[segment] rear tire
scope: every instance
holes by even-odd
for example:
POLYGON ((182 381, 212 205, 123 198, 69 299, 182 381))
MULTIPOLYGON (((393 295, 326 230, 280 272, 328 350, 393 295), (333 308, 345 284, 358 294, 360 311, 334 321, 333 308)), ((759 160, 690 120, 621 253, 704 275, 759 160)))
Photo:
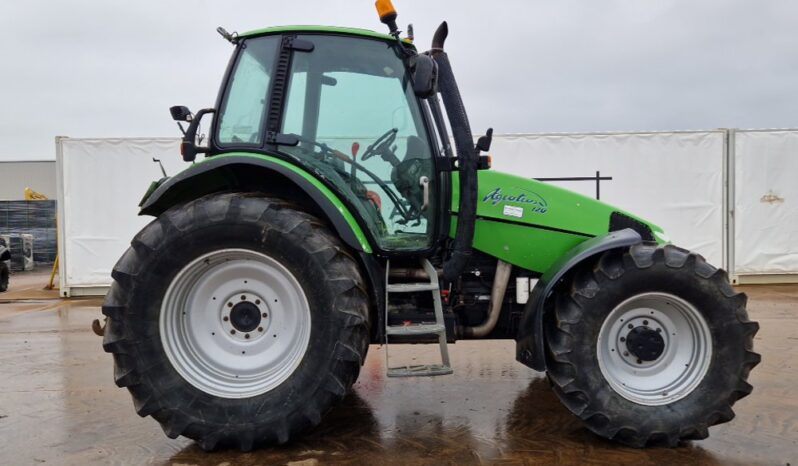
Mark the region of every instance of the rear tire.
POLYGON ((733 290, 724 271, 707 264, 701 256, 673 246, 636 245, 627 250, 610 250, 575 272, 569 290, 562 290, 557 296, 554 312, 546 318, 548 374, 555 392, 564 405, 598 435, 635 447, 651 445, 676 446, 680 441, 706 438, 710 426, 730 421, 734 416, 731 406, 753 390, 746 380, 750 371, 761 359, 753 350, 753 338, 758 329, 758 323, 749 321, 745 306, 746 296, 733 290))
POLYGON ((368 300, 360 270, 341 242, 317 218, 293 208, 284 201, 237 193, 210 195, 166 211, 142 230, 112 271, 114 282, 102 308, 108 319, 102 346, 114 356, 115 384, 129 389, 138 415, 154 417, 171 439, 181 435, 196 440, 204 450, 229 445, 247 451, 262 443, 285 443, 296 434, 317 425, 325 412, 345 395, 357 378, 368 347, 368 300))

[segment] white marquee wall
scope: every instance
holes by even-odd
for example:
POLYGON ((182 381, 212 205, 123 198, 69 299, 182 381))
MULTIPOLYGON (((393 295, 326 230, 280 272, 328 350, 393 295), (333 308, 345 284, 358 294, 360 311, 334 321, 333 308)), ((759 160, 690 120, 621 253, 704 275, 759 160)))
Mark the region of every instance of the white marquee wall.
POLYGON ((82 139, 60 138, 56 141, 57 166, 60 285, 61 295, 102 294, 111 281, 110 273, 115 263, 127 248, 132 237, 152 219, 138 216, 138 204, 150 182, 163 177, 160 168, 152 159, 161 159, 168 174, 173 175, 186 167, 179 154, 179 140, 170 138, 162 139, 82 139))
MULTIPOLYGON (((712 263, 726 268, 739 278, 777 274, 798 279, 798 245, 790 239, 798 237, 798 183, 793 182, 798 176, 798 130, 760 131, 720 131, 584 134, 495 135, 492 150, 494 169, 534 178, 595 177, 597 171, 611 179, 600 183, 601 199, 661 225, 675 243, 702 254, 712 263), (730 189, 724 189, 728 177, 730 189)), ((161 177, 159 166, 151 161, 153 157, 160 158, 170 176, 187 167, 178 154, 178 139, 81 139, 59 138, 56 143, 59 204, 59 253, 61 264, 61 290, 64 295, 102 294, 110 283, 110 270, 138 230, 151 220, 147 217, 137 217, 138 203, 149 183, 161 177)), ((555 183, 590 196, 595 196, 595 181, 559 181, 555 183)))
POLYGON ((739 275, 790 274, 798 281, 798 131, 791 130, 760 131, 756 130, 738 131, 734 132, 734 148, 732 156, 734 169, 734 209, 732 215, 734 230, 734 243, 730 253, 734 260, 734 274, 739 275))

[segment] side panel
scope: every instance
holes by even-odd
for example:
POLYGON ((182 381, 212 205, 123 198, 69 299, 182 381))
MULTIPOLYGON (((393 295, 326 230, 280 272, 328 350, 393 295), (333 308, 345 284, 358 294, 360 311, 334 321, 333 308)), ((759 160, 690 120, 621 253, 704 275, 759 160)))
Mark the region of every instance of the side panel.
MULTIPOLYGON (((488 170, 479 172, 479 186, 476 230, 473 244, 474 248, 522 268, 541 273, 551 268, 555 261, 577 245, 591 238, 605 234, 611 230, 611 216, 616 212, 621 213, 632 222, 652 231, 654 235, 663 233, 660 228, 612 206, 553 185, 509 174, 488 170)), ((459 202, 457 174, 453 173, 452 211, 456 213, 459 202)), ((450 235, 455 235, 456 217, 452 221, 450 235)))
POLYGON ((165 180, 150 194, 142 200, 140 215, 158 215, 180 200, 188 199, 214 191, 212 188, 223 188, 229 178, 233 169, 265 169, 272 170, 289 179, 297 185, 316 202, 328 217, 343 240, 357 250, 369 253, 373 252, 370 243, 364 232, 350 211, 336 195, 320 181, 310 174, 297 166, 272 156, 241 152, 222 154, 207 158, 171 178, 165 180))

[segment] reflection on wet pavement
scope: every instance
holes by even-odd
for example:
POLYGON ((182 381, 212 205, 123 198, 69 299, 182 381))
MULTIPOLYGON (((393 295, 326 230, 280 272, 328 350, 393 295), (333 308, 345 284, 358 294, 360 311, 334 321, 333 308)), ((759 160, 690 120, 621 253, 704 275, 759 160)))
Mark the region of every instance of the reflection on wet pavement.
MULTIPOLYGON (((154 420, 136 416, 128 392, 113 386, 111 357, 101 351, 101 340, 90 331, 90 321, 99 316, 99 300, 0 302, 0 464, 200 464, 204 465, 425 464, 544 464, 595 463, 618 464, 795 464, 798 459, 798 373, 795 366, 798 359, 798 287, 749 287, 751 316, 762 324, 755 342, 764 362, 753 372, 754 393, 736 406, 737 416, 732 423, 711 429, 711 438, 675 449, 629 449, 603 440, 586 431, 555 399, 544 376, 515 362, 513 341, 460 342, 450 347, 456 375, 433 378, 385 379, 384 349, 373 345, 353 393, 328 414, 321 426, 292 444, 242 453, 227 450, 207 454, 187 439, 168 440, 154 420)), ((390 356, 402 359, 436 357, 435 348, 417 345, 398 348, 390 356)))

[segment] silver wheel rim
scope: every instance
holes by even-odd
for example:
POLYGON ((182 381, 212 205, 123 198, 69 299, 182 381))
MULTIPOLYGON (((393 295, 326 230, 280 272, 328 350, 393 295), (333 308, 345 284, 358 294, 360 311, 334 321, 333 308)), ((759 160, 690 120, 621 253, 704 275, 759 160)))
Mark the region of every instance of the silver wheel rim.
POLYGON ((186 266, 177 274, 168 288, 162 303, 159 324, 161 339, 166 354, 173 367, 190 384, 206 393, 225 398, 245 398, 259 395, 274 389, 287 379, 299 365, 308 346, 311 322, 309 306, 302 287, 290 271, 269 256, 245 249, 224 249, 203 255, 186 266))
POLYGON ((640 294, 627 299, 612 310, 603 323, 598 336, 597 349, 598 361, 602 374, 614 391, 630 401, 643 405, 654 406, 670 404, 690 394, 702 381, 708 369, 712 354, 711 334, 706 321, 697 308, 679 297, 667 293, 654 292, 640 294), (655 340, 659 337, 664 345, 659 356, 654 358, 652 353, 645 353, 629 342, 640 342, 640 334, 655 340), (645 354, 642 360, 638 354, 645 354))

